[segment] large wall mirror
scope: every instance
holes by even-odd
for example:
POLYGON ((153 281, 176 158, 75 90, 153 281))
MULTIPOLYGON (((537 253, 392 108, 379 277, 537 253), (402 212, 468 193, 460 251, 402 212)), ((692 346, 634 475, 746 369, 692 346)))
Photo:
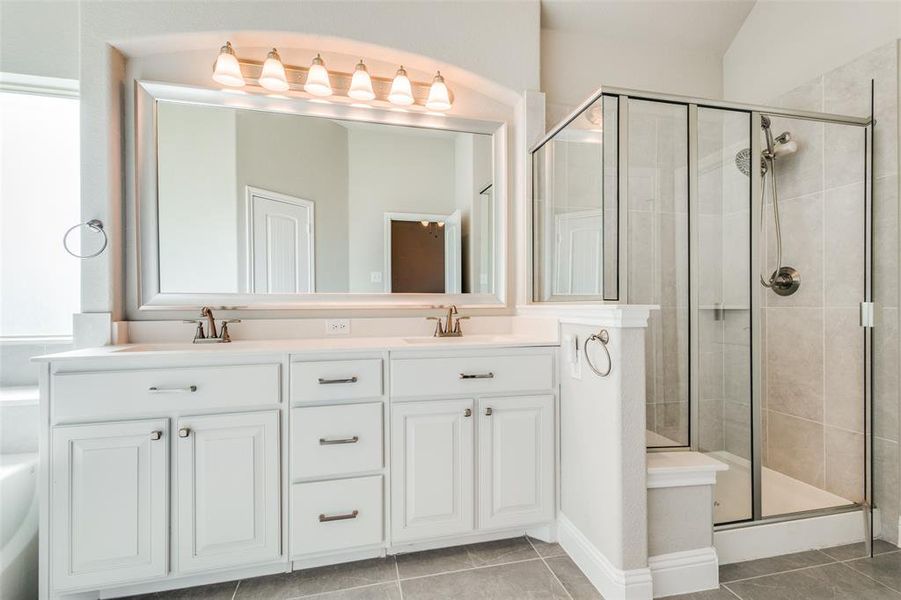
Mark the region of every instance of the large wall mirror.
POLYGON ((348 301, 381 305, 403 298, 404 303, 435 303, 439 294, 464 304, 502 304, 502 224, 505 214, 496 167, 501 124, 314 103, 307 100, 236 95, 217 91, 142 82, 138 84, 138 142, 141 298, 144 307, 207 304, 262 306, 348 301))

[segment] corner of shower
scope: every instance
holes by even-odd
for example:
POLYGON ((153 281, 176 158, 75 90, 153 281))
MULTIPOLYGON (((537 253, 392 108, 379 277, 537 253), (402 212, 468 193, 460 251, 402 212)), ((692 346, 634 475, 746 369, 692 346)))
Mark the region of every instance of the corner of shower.
POLYGON ((707 453, 731 467, 718 476, 714 514, 718 530, 864 510, 872 523, 872 332, 861 319, 872 307, 872 119, 759 106, 603 87, 533 149, 533 302, 602 300, 658 305, 650 320, 646 336, 647 450, 690 450, 707 453), (841 163, 825 163, 826 143, 839 143, 846 152, 841 163), (577 242, 585 245, 574 260, 577 242))

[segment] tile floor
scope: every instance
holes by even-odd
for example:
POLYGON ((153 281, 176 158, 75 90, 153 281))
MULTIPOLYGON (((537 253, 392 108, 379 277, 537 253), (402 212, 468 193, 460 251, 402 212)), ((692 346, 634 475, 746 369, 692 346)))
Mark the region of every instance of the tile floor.
MULTIPOLYGON (((158 600, 286 600, 298 598, 328 600, 410 600, 433 599, 520 600, 596 600, 602 598, 560 547, 528 538, 505 540, 363 561, 149 595, 143 598, 158 600)), ((671 600, 901 600, 901 550, 889 544, 879 541, 875 558, 863 558, 863 544, 857 544, 723 566, 720 570, 721 588, 717 590, 671 597, 671 600)))

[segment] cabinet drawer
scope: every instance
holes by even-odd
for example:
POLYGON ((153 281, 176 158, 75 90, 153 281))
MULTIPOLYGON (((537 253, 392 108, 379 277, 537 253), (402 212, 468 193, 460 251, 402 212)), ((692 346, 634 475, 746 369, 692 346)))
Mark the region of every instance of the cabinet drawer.
POLYGON ((291 367, 291 397, 293 402, 311 402, 337 400, 348 400, 380 397, 382 393, 382 359, 355 360, 306 362, 293 363, 291 367))
POLYGON ((100 417, 105 419, 142 413, 154 412, 191 411, 201 409, 278 404, 280 394, 280 364, 275 364, 244 365, 153 369, 55 374, 52 379, 53 417, 55 422, 100 417))
POLYGON ((552 389, 554 383, 553 368, 553 356, 549 354, 521 354, 517 355, 487 355, 449 358, 445 357, 397 359, 391 362, 392 397, 417 397, 433 395, 448 395, 547 390, 552 389))
POLYGON ((382 402, 361 404, 297 408, 292 410, 292 476, 298 478, 347 474, 379 469, 383 466, 383 451, 382 402))
POLYGON ((333 551, 380 544, 383 539, 383 488, 381 476, 297 484, 292 486, 291 515, 291 552, 293 556, 329 551, 333 551))

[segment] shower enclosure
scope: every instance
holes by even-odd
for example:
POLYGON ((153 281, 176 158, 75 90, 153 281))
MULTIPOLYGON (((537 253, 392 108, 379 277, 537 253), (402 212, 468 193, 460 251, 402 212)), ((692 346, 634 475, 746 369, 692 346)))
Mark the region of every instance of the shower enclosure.
POLYGON ((649 448, 690 449, 711 454, 730 466, 716 484, 715 520, 721 528, 863 508, 871 525, 872 411, 872 119, 712 101, 603 87, 532 149, 532 302, 600 301, 654 305, 646 339, 647 443, 649 448), (842 152, 823 152, 827 145, 842 152))

